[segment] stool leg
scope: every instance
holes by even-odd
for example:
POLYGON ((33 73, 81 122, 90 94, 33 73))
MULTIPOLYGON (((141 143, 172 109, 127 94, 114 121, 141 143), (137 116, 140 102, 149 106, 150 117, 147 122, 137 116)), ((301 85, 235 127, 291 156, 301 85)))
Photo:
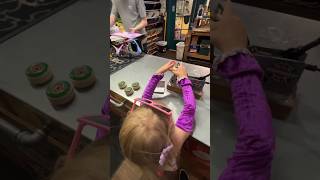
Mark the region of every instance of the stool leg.
MULTIPOLYGON (((102 114, 105 115, 110 116, 110 108, 109 110, 110 104, 110 96, 107 96, 107 97, 102 108, 102 114)), ((106 130, 101 129, 97 128, 97 130, 95 140, 98 140, 104 137, 108 134, 108 131, 106 130)), ((110 119, 105 119, 108 120, 110 119)))
POLYGON ((68 152, 67 159, 68 160, 72 159, 75 153, 75 151, 79 143, 81 135, 81 133, 84 127, 84 124, 80 122, 79 122, 76 132, 74 136, 70 147, 68 152))

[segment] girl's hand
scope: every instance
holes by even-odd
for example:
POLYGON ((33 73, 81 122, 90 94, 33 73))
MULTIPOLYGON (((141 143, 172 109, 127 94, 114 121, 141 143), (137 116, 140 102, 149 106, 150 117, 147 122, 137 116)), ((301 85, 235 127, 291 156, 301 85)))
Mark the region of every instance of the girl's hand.
POLYGON ((232 11, 231 4, 230 0, 229 0, 225 3, 224 7, 224 11, 220 19, 220 21, 216 22, 213 23, 213 39, 215 47, 217 48, 225 54, 235 49, 242 49, 247 48, 247 43, 248 43, 246 30, 245 29, 244 25, 238 16, 234 15, 232 11))
POLYGON ((135 28, 129 28, 129 32, 134 33, 138 32, 137 31, 137 29, 135 28))
POLYGON ((179 65, 172 68, 171 69, 172 73, 174 73, 178 78, 187 77, 187 72, 185 68, 182 64, 179 64, 179 65))
POLYGON ((172 60, 170 61, 169 62, 165 64, 156 71, 157 74, 162 74, 166 72, 172 68, 176 63, 176 62, 172 60))

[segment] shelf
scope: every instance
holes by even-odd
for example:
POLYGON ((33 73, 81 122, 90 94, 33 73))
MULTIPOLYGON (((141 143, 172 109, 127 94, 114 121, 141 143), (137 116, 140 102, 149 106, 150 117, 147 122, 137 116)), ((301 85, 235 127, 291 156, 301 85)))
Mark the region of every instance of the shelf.
POLYGON ((197 28, 192 30, 191 29, 191 33, 192 37, 193 35, 200 36, 210 36, 210 29, 208 28, 197 28))
POLYGON ((154 52, 149 52, 150 55, 153 55, 157 53, 159 51, 152 51, 154 52))
POLYGON ((195 36, 203 36, 210 37, 210 33, 208 32, 192 32, 192 35, 195 36))
POLYGON ((146 27, 147 27, 159 24, 159 23, 163 23, 160 21, 157 22, 148 24, 146 27))
POLYGON ((147 40, 148 39, 152 38, 161 34, 161 32, 154 34, 150 36, 147 36, 147 40))
POLYGON ((151 54, 152 55, 158 52, 158 50, 156 49, 151 49, 153 50, 149 50, 147 53, 147 54, 151 54))
POLYGON ((187 55, 189 57, 198 58, 196 59, 201 59, 205 60, 210 61, 210 53, 208 56, 199 54, 200 53, 192 53, 188 52, 187 55))
POLYGON ((150 40, 146 40, 148 41, 145 43, 149 44, 153 42, 156 42, 159 38, 160 37, 156 37, 150 40))
POLYGON ((156 42, 152 42, 152 43, 147 44, 147 47, 148 49, 155 46, 156 45, 157 47, 156 42))
POLYGON ((157 46, 155 46, 153 47, 148 49, 148 51, 151 51, 157 49, 157 46))
POLYGON ((193 31, 198 32, 210 32, 210 26, 209 25, 202 27, 194 28, 193 31))

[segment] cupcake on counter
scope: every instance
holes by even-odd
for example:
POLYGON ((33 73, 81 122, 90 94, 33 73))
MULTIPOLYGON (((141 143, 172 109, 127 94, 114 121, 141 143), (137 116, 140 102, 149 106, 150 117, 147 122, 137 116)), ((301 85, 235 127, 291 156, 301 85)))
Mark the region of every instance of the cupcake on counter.
POLYGON ((47 88, 46 93, 47 96, 52 105, 56 107, 57 106, 62 106, 71 103, 75 96, 74 90, 70 83, 66 81, 59 81, 57 82, 52 84, 47 88))
POLYGON ((128 87, 126 88, 125 89, 125 93, 127 96, 131 96, 134 92, 135 91, 131 88, 133 87, 128 87))
POLYGON ((127 86, 125 81, 122 81, 118 83, 119 88, 121 89, 125 89, 127 86))
POLYGON ((39 63, 35 63, 31 65, 27 68, 25 73, 31 85, 38 86, 46 84, 52 80, 53 78, 53 74, 50 68, 46 63, 41 62, 39 63))
POLYGON ((95 84, 96 80, 96 78, 94 74, 93 70, 91 67, 87 65, 83 65, 83 66, 76 67, 70 72, 69 76, 72 80, 73 86, 77 89, 85 89, 91 87, 95 84))
POLYGON ((140 88, 140 86, 138 82, 134 82, 133 84, 132 82, 132 87, 134 91, 138 91, 140 88))

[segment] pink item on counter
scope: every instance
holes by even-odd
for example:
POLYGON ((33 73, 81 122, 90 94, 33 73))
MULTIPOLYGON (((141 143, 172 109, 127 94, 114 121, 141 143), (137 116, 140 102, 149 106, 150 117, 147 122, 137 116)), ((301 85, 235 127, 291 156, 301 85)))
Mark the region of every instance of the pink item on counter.
POLYGON ((143 35, 140 33, 123 32, 117 32, 110 35, 115 36, 117 36, 130 39, 134 39, 139 37, 143 35))

